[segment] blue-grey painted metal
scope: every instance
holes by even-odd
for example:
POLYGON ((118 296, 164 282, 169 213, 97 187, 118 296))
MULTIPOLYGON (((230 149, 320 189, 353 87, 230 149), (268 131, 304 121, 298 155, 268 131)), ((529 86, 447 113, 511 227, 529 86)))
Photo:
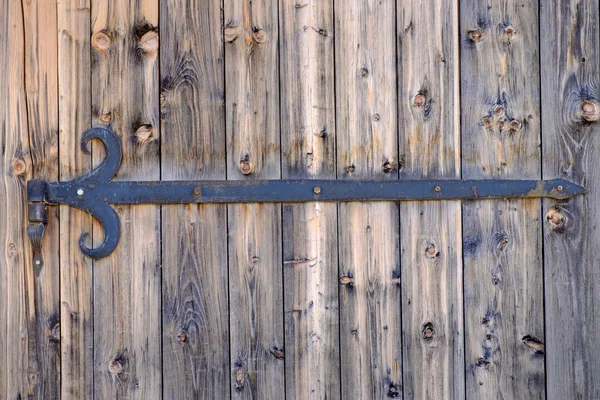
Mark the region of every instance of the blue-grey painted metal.
POLYGON ((29 222, 35 225, 30 236, 37 251, 33 258, 38 265, 42 264, 39 227, 45 225, 45 206, 63 204, 84 210, 94 216, 104 228, 104 242, 95 249, 85 246, 86 232, 81 236, 79 244, 83 253, 92 258, 106 257, 117 247, 120 233, 120 223, 118 215, 110 205, 115 204, 173 204, 196 203, 287 203, 321 201, 345 202, 356 201, 456 200, 501 199, 543 197, 558 199, 565 199, 584 193, 586 189, 574 183, 560 179, 542 181, 538 180, 319 180, 219 181, 175 181, 131 182, 109 181, 116 175, 121 162, 122 152, 119 140, 109 129, 98 127, 85 132, 82 138, 82 150, 89 154, 88 143, 93 138, 103 141, 106 149, 106 156, 100 165, 85 175, 68 182, 47 182, 35 180, 28 181, 29 222))

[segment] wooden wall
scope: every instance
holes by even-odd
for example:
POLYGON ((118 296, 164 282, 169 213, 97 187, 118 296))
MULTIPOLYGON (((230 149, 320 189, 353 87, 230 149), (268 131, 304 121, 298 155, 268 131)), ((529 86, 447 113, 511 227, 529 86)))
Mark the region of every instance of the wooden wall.
POLYGON ((600 399, 600 306, 600 263, 598 233, 600 222, 600 12, 598 0, 235 0, 135 0, 0 0, 0 399, 162 398, 367 399, 600 399), (339 179, 539 179, 566 178, 591 189, 586 195, 564 202, 538 200, 269 205, 118 206, 122 227, 121 242, 112 256, 95 262, 82 256, 77 243, 82 232, 92 232, 88 245, 102 240, 102 229, 86 214, 66 207, 50 208, 42 267, 34 266, 26 229, 25 184, 28 179, 68 180, 87 171, 104 156, 102 146, 94 145, 91 157, 80 151, 82 131, 102 124, 118 132, 125 155, 117 180, 161 180, 318 178, 339 179))

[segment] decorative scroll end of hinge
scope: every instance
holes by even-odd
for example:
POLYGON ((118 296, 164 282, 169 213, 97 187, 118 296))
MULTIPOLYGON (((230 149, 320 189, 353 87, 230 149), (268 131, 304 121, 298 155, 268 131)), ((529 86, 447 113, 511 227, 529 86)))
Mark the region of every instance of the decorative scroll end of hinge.
POLYGON ((36 202, 34 203, 30 203, 28 207, 29 221, 29 225, 27 228, 27 233, 32 244, 33 262, 34 267, 38 269, 43 267, 44 263, 42 247, 42 242, 43 236, 47 222, 47 216, 46 205, 41 202, 36 202))

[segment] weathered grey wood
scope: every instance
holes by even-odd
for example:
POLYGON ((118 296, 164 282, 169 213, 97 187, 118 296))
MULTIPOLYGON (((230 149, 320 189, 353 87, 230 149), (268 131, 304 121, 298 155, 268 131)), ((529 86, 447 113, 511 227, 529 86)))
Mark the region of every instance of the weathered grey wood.
MULTIPOLYGON (((60 329, 61 351, 61 399, 72 399, 93 398, 93 325, 92 262, 84 257, 79 248, 78 241, 82 232, 90 232, 92 224, 88 214, 70 207, 65 206, 60 208, 60 329)), ((90 170, 91 160, 81 151, 80 142, 81 133, 91 127, 90 14, 90 0, 63 0, 58 3, 57 13, 58 17, 58 62, 53 67, 58 69, 58 90, 60 166, 59 171, 61 180, 70 180, 90 170)))
MULTIPOLYGON (((337 224, 337 205, 328 203, 308 203, 283 206, 283 251, 286 363, 286 399, 330 398, 340 398, 339 321, 338 291, 337 224)), ((281 99, 282 177, 287 178, 335 178, 335 140, 333 0, 316 0, 299 7, 297 1, 279 0, 281 99)))
MULTIPOLYGON (((493 398, 545 398, 544 356, 526 345, 527 340, 544 341, 543 278, 540 208, 540 200, 463 202, 465 314, 467 397, 472 399, 493 398)), ((540 134, 538 12, 537 1, 494 1, 485 4, 471 0, 461 0, 461 89, 463 158, 462 169, 464 179, 508 178, 519 179, 540 179, 540 134)))
MULTIPOLYGON (((401 395, 402 374, 399 243, 398 206, 393 203, 350 203, 338 205, 338 221, 340 276, 340 315, 341 377, 343 398, 354 399, 397 397, 401 395)), ((389 34, 395 30, 395 1, 344 2, 335 2, 337 159, 338 177, 342 179, 362 177, 398 179, 396 75, 396 53, 395 36, 389 34)))
MULTIPOLYGON (((404 397, 410 399, 460 399, 464 397, 464 359, 463 338, 461 216, 460 201, 439 202, 407 202, 400 205, 401 219, 402 305, 404 372, 404 397)), ((398 87, 401 128, 399 138, 401 167, 400 178, 460 178, 460 141, 458 23, 458 4, 455 0, 433 1, 408 1, 398 5, 397 25, 398 43, 398 87)))
MULTIPOLYGON (((22 28, 25 34, 25 62, 24 79, 27 113, 27 129, 32 161, 32 177, 36 179, 58 180, 58 93, 57 61, 57 24, 56 1, 28 1, 22 2, 23 12, 22 28)), ((29 384, 28 396, 38 398, 56 398, 60 396, 60 321, 59 298, 59 236, 58 208, 48 210, 48 224, 43 242, 44 252, 44 264, 40 267, 33 266, 29 259, 21 268, 25 268, 25 310, 27 318, 27 329, 30 334, 27 341, 28 355, 27 375, 29 384)), ((20 220, 18 226, 23 226, 26 221, 20 220)))
MULTIPOLYGON (((275 204, 228 205, 228 230, 230 309, 231 387, 233 398, 281 398, 285 396, 284 359, 281 223, 281 205, 275 204)), ((225 55, 227 158, 227 174, 229 179, 275 179, 280 177, 278 38, 277 0, 245 0, 224 3, 225 25, 224 29, 225 55)))
MULTIPOLYGON (((1 145, 0 160, 0 227, 0 294, 0 322, 2 329, 0 336, 0 398, 5 399, 25 398, 31 393, 35 396, 38 388, 35 381, 30 383, 28 344, 30 340, 35 343, 37 339, 35 330, 28 331, 29 323, 26 297, 31 285, 25 285, 28 270, 32 269, 31 255, 25 230, 26 207, 25 198, 25 181, 32 177, 31 158, 28 135, 27 108, 24 77, 25 73, 25 44, 22 7, 19 2, 3 0, 0 4, 0 42, 0 105, 0 141, 1 145)), ((39 371, 35 370, 36 379, 45 377, 38 377, 39 371)), ((35 319, 30 326, 36 328, 35 319)))
MULTIPOLYGON (((227 252, 227 214, 225 205, 187 205, 183 206, 163 206, 162 211, 163 365, 164 397, 175 399, 227 399, 230 395, 230 384, 227 252)), ((225 135, 223 49, 222 32, 221 0, 202 0, 190 2, 175 0, 162 0, 161 5, 161 47, 160 51, 161 73, 161 158, 163 180, 225 179, 225 135)))
POLYGON ((544 202, 544 244, 547 370, 547 399, 600 399, 600 380, 596 377, 600 366, 600 349, 597 345, 600 328, 600 309, 597 304, 600 293, 600 256, 596 249, 598 242, 597 228, 600 223, 600 173, 598 169, 600 142, 599 108, 600 96, 599 6, 597 1, 583 0, 544 1, 540 3, 540 32, 542 115, 543 177, 563 177, 586 185, 590 192, 566 203, 544 202))
MULTIPOLYGON (((94 262, 94 394, 96 398, 128 398, 151 399, 161 397, 161 326, 160 307, 161 285, 160 254, 160 208, 152 205, 116 207, 122 221, 120 242, 116 251, 108 258, 94 262)), ((116 179, 143 180, 159 180, 159 162, 158 158, 159 138, 158 21, 158 0, 144 0, 136 3, 95 0, 91 3, 92 21, 92 114, 94 124, 107 124, 121 136, 123 150, 123 161, 116 179)), ((102 158, 101 144, 93 147, 95 160, 102 158)), ((94 238, 96 243, 102 234, 100 228, 94 224, 94 238)))

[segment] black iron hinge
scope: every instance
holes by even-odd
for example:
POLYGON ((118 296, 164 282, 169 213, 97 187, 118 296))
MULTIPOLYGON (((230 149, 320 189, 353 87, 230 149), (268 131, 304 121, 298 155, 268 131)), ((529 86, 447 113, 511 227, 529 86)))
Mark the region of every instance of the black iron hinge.
POLYGON ((513 198, 541 198, 565 199, 587 192, 583 187, 563 179, 545 180, 313 180, 223 181, 111 181, 118 171, 122 157, 122 149, 118 138, 107 128, 97 127, 83 133, 81 145, 83 151, 89 155, 88 142, 94 138, 102 141, 106 150, 106 156, 99 166, 82 176, 68 182, 48 182, 37 180, 30 180, 27 187, 29 228, 28 233, 33 245, 34 263, 38 267, 43 265, 41 240, 47 220, 45 206, 65 204, 88 212, 98 220, 104 229, 104 239, 101 245, 95 248, 85 246, 86 232, 80 238, 79 245, 84 255, 96 259, 108 256, 117 246, 120 234, 120 223, 118 213, 109 205, 126 204, 241 203, 292 203, 321 201, 338 202, 361 201, 448 200, 508 199, 513 198))

